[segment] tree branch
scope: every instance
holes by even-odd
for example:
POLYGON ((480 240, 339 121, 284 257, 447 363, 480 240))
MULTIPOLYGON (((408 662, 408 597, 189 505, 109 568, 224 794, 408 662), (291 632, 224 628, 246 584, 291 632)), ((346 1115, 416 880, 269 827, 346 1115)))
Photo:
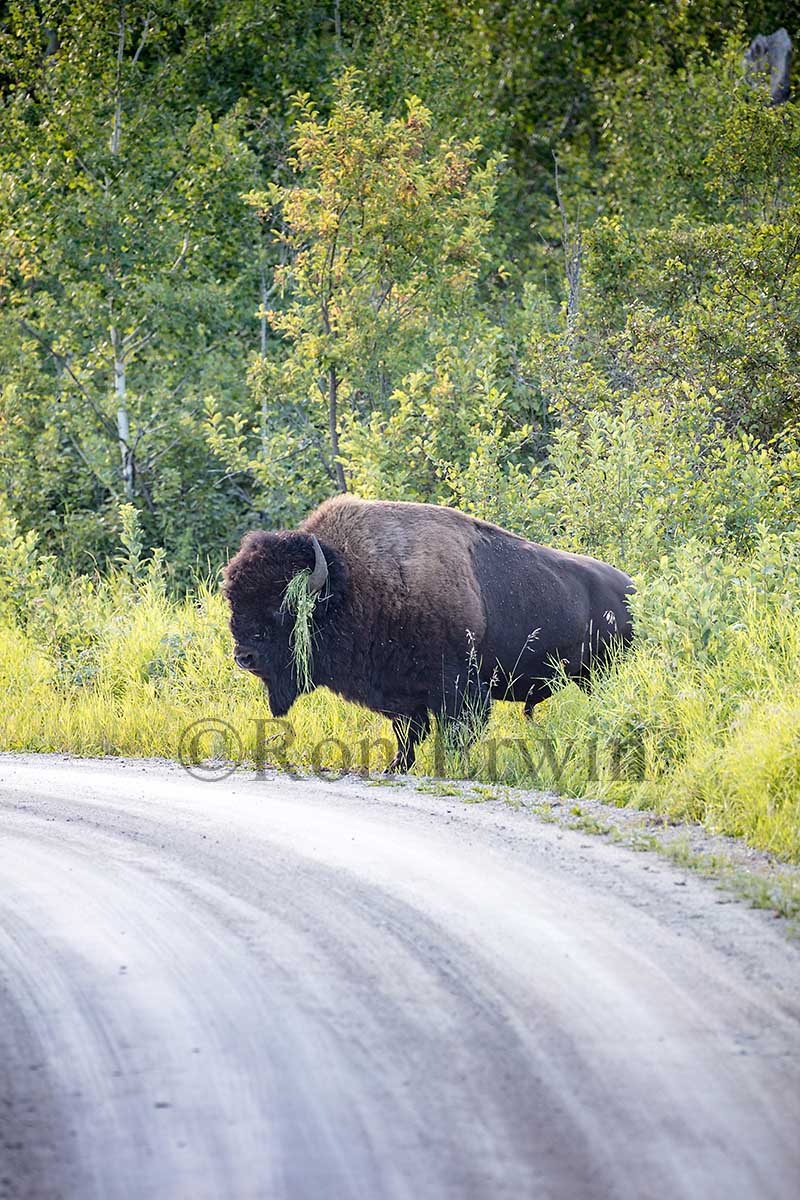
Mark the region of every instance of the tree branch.
POLYGON ((46 338, 24 320, 20 319, 19 323, 22 330, 37 340, 51 356, 60 368, 66 372, 78 388, 106 432, 117 441, 117 428, 112 424, 99 408, 73 370, 67 358, 56 351, 48 342, 46 338))

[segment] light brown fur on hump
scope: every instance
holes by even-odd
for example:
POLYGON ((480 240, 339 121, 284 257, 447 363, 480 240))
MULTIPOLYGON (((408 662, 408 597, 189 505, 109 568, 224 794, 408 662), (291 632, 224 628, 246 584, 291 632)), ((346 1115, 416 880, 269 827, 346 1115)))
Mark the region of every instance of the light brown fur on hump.
POLYGON ((435 614, 439 621, 445 613, 452 633, 463 636, 467 629, 479 643, 485 632, 486 613, 473 566, 472 548, 479 535, 479 526, 471 518, 454 510, 431 505, 403 502, 365 501, 345 494, 326 501, 300 525, 301 530, 315 533, 318 538, 342 553, 352 573, 354 589, 380 595, 393 605, 410 605, 421 613, 435 614))

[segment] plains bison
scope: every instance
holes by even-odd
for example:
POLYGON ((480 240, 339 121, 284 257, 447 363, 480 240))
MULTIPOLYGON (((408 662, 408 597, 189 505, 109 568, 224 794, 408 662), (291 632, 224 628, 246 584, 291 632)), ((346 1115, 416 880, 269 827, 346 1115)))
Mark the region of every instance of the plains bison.
POLYGON ((550 694, 553 679, 563 671, 583 685, 613 645, 626 645, 633 635, 627 599, 634 586, 626 574, 597 560, 544 547, 450 508, 414 503, 366 501, 343 494, 323 503, 294 531, 247 533, 225 572, 224 590, 229 602, 236 663, 265 682, 273 715, 284 716, 304 688, 322 686, 390 718, 399 744, 392 768, 406 770, 413 764, 416 746, 428 731, 431 712, 458 729, 468 717, 473 731, 486 721, 492 697, 523 702, 526 714, 550 694), (308 595, 314 598, 309 660, 303 677, 297 659, 293 614, 286 606, 287 587, 303 571, 308 595))

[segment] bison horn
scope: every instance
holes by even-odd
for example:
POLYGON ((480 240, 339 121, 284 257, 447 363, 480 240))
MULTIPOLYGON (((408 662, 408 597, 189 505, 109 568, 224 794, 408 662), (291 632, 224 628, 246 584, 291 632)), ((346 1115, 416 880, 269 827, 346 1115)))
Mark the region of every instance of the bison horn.
POLYGON ((316 536, 312 534, 311 539, 315 556, 315 562, 313 570, 308 579, 308 591, 313 594, 320 592, 325 585, 328 579, 328 566, 320 544, 316 536))

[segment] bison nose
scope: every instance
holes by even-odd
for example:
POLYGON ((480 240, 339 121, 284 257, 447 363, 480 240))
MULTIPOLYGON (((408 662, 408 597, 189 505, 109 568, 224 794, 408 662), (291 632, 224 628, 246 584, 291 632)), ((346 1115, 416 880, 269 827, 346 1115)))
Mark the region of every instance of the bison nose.
POLYGON ((256 652, 245 647, 235 647, 234 660, 237 666, 241 669, 251 671, 255 669, 258 659, 256 652))

